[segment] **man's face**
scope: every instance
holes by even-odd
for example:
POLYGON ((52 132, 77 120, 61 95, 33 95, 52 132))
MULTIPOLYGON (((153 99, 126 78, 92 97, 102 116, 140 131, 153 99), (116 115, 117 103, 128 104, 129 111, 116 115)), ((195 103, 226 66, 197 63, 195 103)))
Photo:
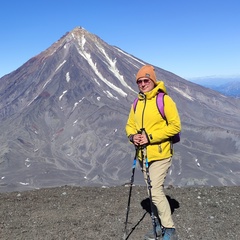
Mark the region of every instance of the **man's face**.
POLYGON ((142 91, 143 93, 151 91, 155 86, 154 82, 152 81, 148 78, 142 77, 144 78, 139 78, 137 81, 138 87, 141 93, 142 91))

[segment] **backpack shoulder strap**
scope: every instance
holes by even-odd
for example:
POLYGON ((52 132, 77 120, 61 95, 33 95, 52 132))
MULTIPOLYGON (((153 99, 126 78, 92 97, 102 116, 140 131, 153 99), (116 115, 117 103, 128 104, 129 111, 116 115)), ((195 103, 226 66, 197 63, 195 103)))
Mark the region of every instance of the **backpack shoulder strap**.
POLYGON ((165 93, 161 92, 159 92, 156 98, 157 106, 160 113, 162 117, 162 118, 166 120, 166 118, 164 110, 164 97, 165 93))
POLYGON ((138 96, 137 99, 136 97, 133 103, 133 107, 134 111, 135 112, 138 100, 138 96))

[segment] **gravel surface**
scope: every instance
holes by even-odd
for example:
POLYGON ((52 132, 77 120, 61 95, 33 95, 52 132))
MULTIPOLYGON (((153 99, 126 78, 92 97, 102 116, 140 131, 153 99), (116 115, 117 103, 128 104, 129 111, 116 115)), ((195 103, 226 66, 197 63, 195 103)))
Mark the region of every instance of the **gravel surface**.
MULTIPOLYGON (((122 186, 107 188, 93 187, 89 188, 65 186, 63 187, 42 189, 23 192, 0 193, 0 239, 9 240, 16 240, 20 239, 29 240, 41 239, 48 240, 60 239, 97 240, 102 240, 123 239, 124 233, 126 213, 129 191, 129 187, 122 186)), ((179 239, 206 240, 240 240, 240 187, 193 187, 189 188, 170 188, 165 190, 172 207, 174 220, 176 225, 179 239)), ((127 230, 128 230, 126 239, 133 240, 139 240, 143 239, 145 233, 152 228, 150 215, 146 210, 148 205, 147 190, 145 186, 134 186, 132 190, 131 201, 127 230)))

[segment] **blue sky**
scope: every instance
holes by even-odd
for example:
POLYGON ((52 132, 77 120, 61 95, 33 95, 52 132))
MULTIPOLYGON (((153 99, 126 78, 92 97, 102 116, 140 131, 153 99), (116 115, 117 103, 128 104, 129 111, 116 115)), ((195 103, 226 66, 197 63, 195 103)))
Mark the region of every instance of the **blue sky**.
POLYGON ((225 76, 240 75, 240 0, 152 0, 147 1, 137 0, 108 0, 104 1, 92 0, 81 1, 77 0, 5 0, 1 2, 0 27, 1 31, 0 58, 0 77, 15 70, 31 58, 43 51, 69 31, 79 26, 96 35, 109 44, 116 46, 133 55, 143 60, 187 79, 195 77, 212 76, 225 76))

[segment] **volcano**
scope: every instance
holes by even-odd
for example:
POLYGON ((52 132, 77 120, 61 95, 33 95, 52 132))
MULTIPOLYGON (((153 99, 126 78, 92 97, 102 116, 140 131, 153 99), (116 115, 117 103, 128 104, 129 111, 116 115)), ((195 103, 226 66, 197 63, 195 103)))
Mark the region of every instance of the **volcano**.
MULTIPOLYGON (((1 128, 0 141, 0 192, 32 189, 67 185, 82 186, 112 186, 123 185, 129 181, 134 153, 134 149, 127 139, 125 132, 125 126, 132 102, 137 95, 138 91, 135 81, 135 76, 140 67, 147 63, 117 47, 108 44, 100 38, 81 27, 77 27, 63 36, 44 51, 31 59, 14 71, 0 78, 0 124, 1 128)), ((164 81, 169 94, 177 104, 182 124, 181 142, 174 145, 175 149, 173 164, 166 181, 168 185, 183 186, 203 185, 226 186, 240 184, 240 99, 235 99, 188 81, 154 65, 158 79, 164 81)), ((135 184, 144 184, 140 168, 136 171, 135 184)))

